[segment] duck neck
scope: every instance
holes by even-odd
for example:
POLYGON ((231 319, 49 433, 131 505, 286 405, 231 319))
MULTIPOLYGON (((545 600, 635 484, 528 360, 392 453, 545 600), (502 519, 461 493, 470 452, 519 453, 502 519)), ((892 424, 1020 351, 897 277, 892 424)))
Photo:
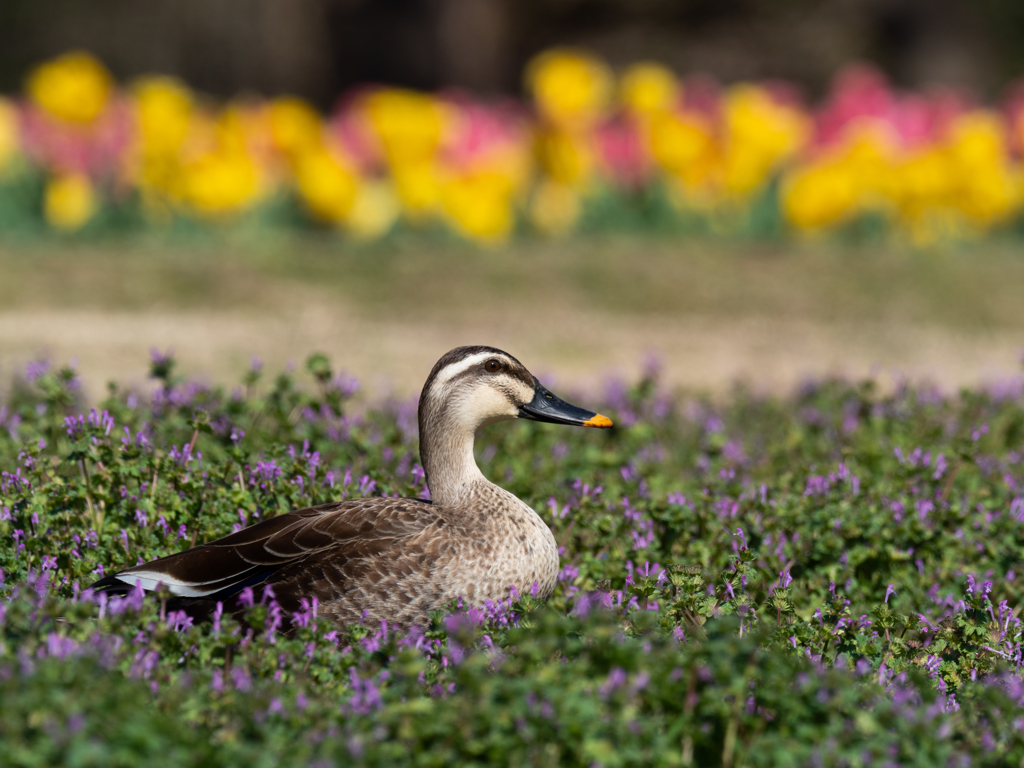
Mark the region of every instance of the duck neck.
POLYGON ((474 430, 462 424, 443 409, 434 412, 421 406, 419 415, 420 455, 432 501, 440 506, 456 506, 464 500, 474 485, 488 482, 477 466, 474 454, 474 430))

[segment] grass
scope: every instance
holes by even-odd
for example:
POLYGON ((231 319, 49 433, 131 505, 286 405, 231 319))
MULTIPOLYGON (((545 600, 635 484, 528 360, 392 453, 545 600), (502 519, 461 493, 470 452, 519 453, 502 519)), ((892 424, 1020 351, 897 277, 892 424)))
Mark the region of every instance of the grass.
POLYGON ((923 252, 890 245, 852 246, 833 243, 771 244, 617 236, 576 238, 567 242, 520 241, 499 250, 482 250, 457 242, 415 238, 362 246, 315 236, 248 242, 198 240, 192 244, 128 243, 0 245, 0 303, 6 310, 66 307, 145 311, 154 307, 180 309, 214 308, 242 310, 272 306, 290 291, 307 292, 350 303, 364 312, 412 319, 554 305, 628 315, 770 316, 824 322, 905 321, 967 330, 1024 327, 1024 306, 1016 293, 1024 282, 1024 260, 1015 244, 986 243, 942 252, 923 252))

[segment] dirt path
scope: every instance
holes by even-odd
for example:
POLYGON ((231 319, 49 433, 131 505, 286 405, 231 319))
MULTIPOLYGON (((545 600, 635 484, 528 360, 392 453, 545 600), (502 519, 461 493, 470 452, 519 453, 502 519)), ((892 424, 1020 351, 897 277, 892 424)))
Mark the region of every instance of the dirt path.
POLYGON ((420 323, 371 318, 348 307, 305 302, 265 316, 240 311, 134 312, 95 310, 28 310, 0 312, 0 376, 7 380, 29 360, 44 357, 59 363, 75 358, 90 398, 101 394, 108 379, 135 386, 144 385, 149 348, 174 349, 184 371, 209 382, 235 382, 255 354, 273 371, 314 351, 327 352, 335 365, 360 378, 366 388, 406 394, 417 390, 438 355, 455 345, 485 342, 511 351, 535 371, 577 388, 588 389, 607 373, 635 377, 651 353, 663 360, 665 378, 673 385, 720 391, 739 378, 763 390, 790 388, 804 378, 832 374, 928 379, 945 387, 982 383, 1019 374, 1024 337, 1015 332, 969 333, 934 327, 881 324, 831 324, 768 318, 747 318, 731 321, 716 316, 611 317, 606 314, 558 311, 493 316, 485 315, 420 323))

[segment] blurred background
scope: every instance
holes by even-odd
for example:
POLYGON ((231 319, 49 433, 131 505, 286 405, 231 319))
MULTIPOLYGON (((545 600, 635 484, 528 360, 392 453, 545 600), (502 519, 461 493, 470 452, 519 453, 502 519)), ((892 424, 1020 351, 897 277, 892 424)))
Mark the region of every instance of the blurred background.
POLYGON ((973 89, 990 96, 1024 71, 1024 8, 1013 0, 456 0, 213 0, 207 2, 108 0, 5 0, 0 11, 0 90, 17 91, 30 67, 71 49, 92 50, 122 81, 154 71, 180 77, 201 91, 225 97, 250 89, 264 94, 295 93, 326 110, 343 91, 362 83, 382 83, 429 90, 455 85, 485 94, 521 93, 524 65, 536 54, 552 46, 580 45, 620 68, 637 61, 657 60, 679 73, 704 72, 727 82, 779 78, 799 83, 820 96, 838 69, 856 60, 875 62, 901 87, 918 88, 936 83, 973 89))
POLYGON ((275 368, 322 350, 377 391, 413 392, 439 354, 460 343, 488 343, 506 348, 536 371, 583 389, 610 372, 632 377, 656 358, 671 384, 720 392, 737 381, 771 392, 825 375, 927 378, 944 387, 1002 380, 1019 373, 1024 342, 1024 176, 1020 170, 1024 136, 1024 5, 1008 0, 240 0, 4 0, 0 7, 0 384, 5 387, 32 360, 75 361, 91 397, 109 380, 143 383, 151 349, 174 349, 183 369, 210 382, 235 382, 255 357, 275 368))

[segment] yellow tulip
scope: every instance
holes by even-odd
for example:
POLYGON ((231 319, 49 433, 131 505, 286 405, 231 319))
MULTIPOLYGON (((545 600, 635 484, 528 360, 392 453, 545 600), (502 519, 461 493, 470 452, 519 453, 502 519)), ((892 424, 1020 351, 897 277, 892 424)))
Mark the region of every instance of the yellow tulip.
POLYGON ((662 65, 652 62, 642 62, 630 66, 622 76, 619 87, 619 98, 626 111, 635 116, 641 118, 660 113, 671 111, 679 101, 682 89, 674 73, 662 65))
POLYGON ((19 150, 19 124, 17 111, 12 104, 0 96, 0 174, 19 150))
POLYGON ((655 160, 664 168, 674 173, 682 173, 699 162, 714 151, 714 139, 709 126, 698 117, 679 113, 660 116, 652 123, 650 133, 650 148, 655 160))
POLYGON ((328 223, 340 224, 346 221, 352 208, 359 190, 358 178, 353 170, 336 155, 325 148, 321 147, 299 155, 295 167, 296 186, 303 201, 313 214, 328 223))
POLYGON ((899 152, 888 126, 868 120, 851 124, 840 149, 842 163, 847 172, 852 175, 863 204, 868 207, 885 207, 893 196, 894 168, 899 152))
POLYGON ((861 198, 856 176, 849 164, 832 160, 825 160, 794 170, 783 182, 781 193, 781 208, 786 219, 799 228, 808 231, 815 231, 842 222, 856 212, 861 198))
POLYGON ((655 116, 649 127, 648 143, 650 151, 656 162, 687 190, 695 192, 713 183, 719 162, 719 151, 711 126, 700 116, 682 112, 675 112, 655 116))
POLYGON ((217 146, 230 153, 243 154, 251 154, 258 146, 263 136, 260 135, 265 127, 260 110, 246 104, 234 103, 226 106, 217 117, 215 123, 215 134, 217 146))
POLYGON ((950 146, 955 162, 965 169, 982 165, 990 166, 1007 164, 1009 151, 1003 123, 995 113, 979 110, 962 115, 955 120, 950 130, 950 146))
POLYGON ((44 193, 44 214, 48 223, 55 228, 68 232, 78 230, 91 219, 97 207, 96 195, 92 184, 88 177, 82 174, 65 174, 48 180, 44 193))
POLYGON ((164 77, 149 77, 137 82, 133 88, 135 121, 137 130, 133 172, 134 178, 151 210, 164 212, 157 197, 170 197, 177 193, 180 185, 183 148, 195 127, 193 100, 191 92, 176 79, 164 77))
POLYGON ((400 205, 392 184, 386 181, 368 181, 360 183, 357 195, 344 223, 347 232, 361 240, 375 239, 384 235, 392 228, 400 213, 400 205))
POLYGON ((962 116, 956 120, 950 131, 950 161, 957 180, 954 200, 958 209, 975 226, 986 227, 1005 219, 1014 211, 1021 199, 1019 172, 1011 166, 1007 141, 1002 122, 992 113, 977 111, 962 116))
POLYGON ((177 154, 183 145, 188 134, 193 112, 192 95, 188 88, 175 79, 167 77, 151 77, 138 82, 133 89, 136 121, 142 154, 150 156, 167 156, 177 154))
POLYGON ((730 145, 722 159, 722 183, 724 190, 736 199, 745 199, 764 186, 775 166, 772 157, 750 145, 730 145))
POLYGON ((237 213, 254 203, 260 191, 260 178, 258 169, 252 158, 247 153, 220 149, 201 156, 182 167, 181 190, 184 201, 201 214, 211 216, 223 216, 237 213))
POLYGON ((976 169, 968 176, 964 177, 960 192, 957 196, 957 206, 961 213, 975 226, 986 228, 1008 218, 1019 205, 1021 200, 1021 175, 1006 166, 989 166, 976 169))
POLYGON ((406 164, 421 164, 432 158, 439 146, 448 117, 442 103, 431 96, 410 91, 389 88, 379 90, 366 97, 363 107, 393 169, 406 164))
POLYGON ((589 137, 583 134, 555 129, 540 132, 537 137, 537 152, 539 163, 544 172, 559 184, 581 186, 591 178, 595 163, 594 153, 589 137))
POLYGON ((27 77, 26 88, 29 98, 51 116, 67 122, 85 124, 94 122, 103 112, 110 98, 113 87, 112 76, 97 59, 85 52, 70 52, 39 66, 27 77))
POLYGON ((563 236, 569 234, 575 226, 581 213, 581 204, 579 194, 574 188, 547 179, 539 184, 534 192, 529 209, 530 221, 537 230, 549 236, 563 236))
POLYGON ((613 79, 610 69, 598 59, 583 52, 570 49, 554 49, 541 53, 528 63, 526 73, 526 82, 541 114, 552 123, 563 128, 577 129, 591 125, 604 115, 610 102, 613 88, 613 79))
POLYGON ((507 176, 493 169, 474 172, 458 174, 447 180, 443 187, 443 207, 449 221, 455 230, 464 236, 486 244, 494 244, 505 240, 511 231, 514 220, 512 198, 515 183, 507 176))
POLYGON ((421 161, 400 164, 391 168, 392 176, 398 197, 407 216, 414 221, 422 220, 436 211, 440 201, 440 183, 438 170, 433 162, 421 161))
POLYGON ((796 109, 777 103, 767 91, 757 86, 743 84, 731 87, 724 98, 724 118, 729 136, 731 140, 757 146, 760 150, 777 158, 791 154, 800 148, 808 133, 805 117, 796 109))
POLYGON ((273 100, 269 107, 269 119, 271 136, 276 148, 286 156, 293 159, 303 152, 317 147, 322 141, 322 124, 320 116, 312 106, 302 99, 287 97, 273 100))
POLYGON ((947 152, 936 146, 931 146, 911 154, 892 169, 889 193, 905 223, 926 215, 929 210, 952 204, 957 180, 947 152))
POLYGON ((723 161, 723 183, 726 191, 737 197, 745 198, 764 185, 773 171, 785 160, 796 152, 804 143, 808 130, 804 120, 795 110, 777 104, 766 91, 756 86, 740 85, 730 89, 726 96, 724 105, 725 141, 723 161))

